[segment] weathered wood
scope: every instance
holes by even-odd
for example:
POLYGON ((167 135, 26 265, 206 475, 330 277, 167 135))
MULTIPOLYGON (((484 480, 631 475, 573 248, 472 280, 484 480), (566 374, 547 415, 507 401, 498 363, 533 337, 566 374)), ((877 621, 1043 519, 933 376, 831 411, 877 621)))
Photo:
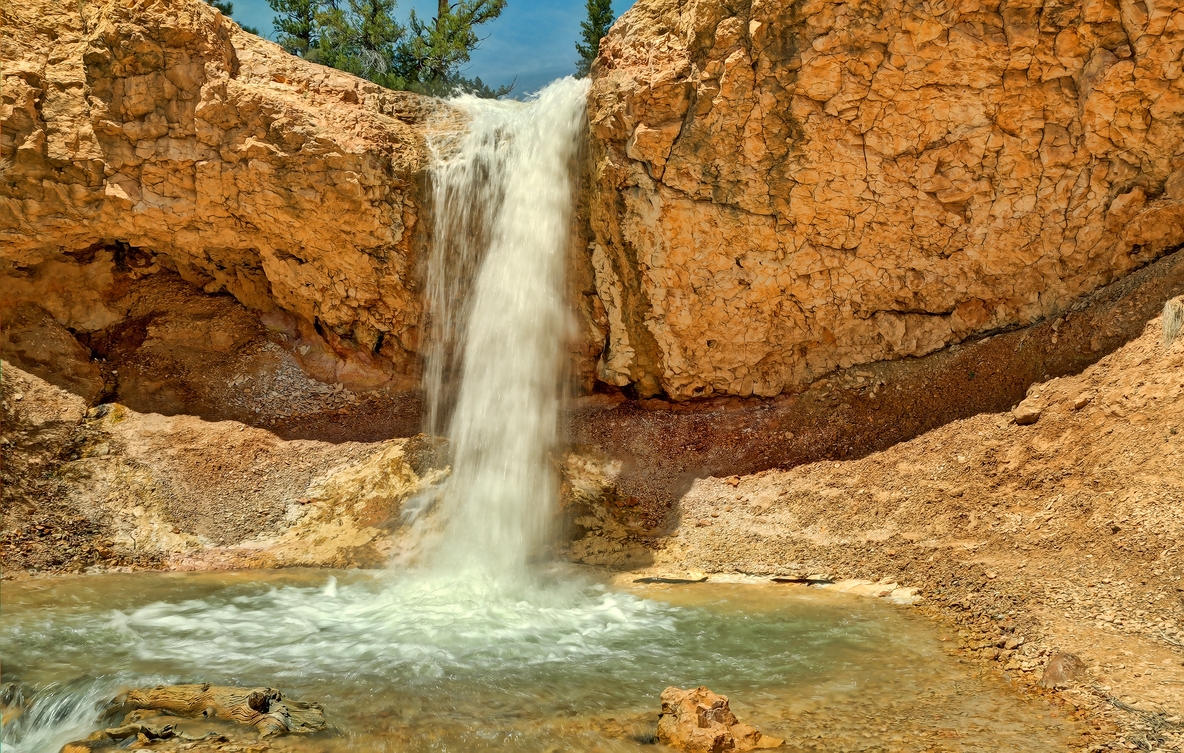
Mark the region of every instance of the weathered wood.
POLYGON ((84 740, 66 744, 59 753, 81 753, 114 748, 127 738, 135 737, 141 745, 172 739, 195 741, 226 737, 214 733, 195 738, 179 732, 175 724, 165 721, 171 717, 220 719, 256 728, 262 737, 288 733, 303 734, 323 730, 327 727, 322 707, 318 704, 284 699, 279 691, 271 688, 243 688, 194 684, 133 689, 116 698, 111 705, 113 709, 132 709, 124 718, 121 725, 97 731, 84 740), (143 719, 152 719, 155 723, 144 723, 143 719))
POLYGON ((204 685, 161 686, 130 690, 116 701, 138 709, 155 709, 179 716, 217 718, 236 722, 255 727, 263 736, 288 733, 304 734, 325 729, 326 724, 322 707, 318 704, 284 700, 279 690, 264 687, 244 688, 204 685))

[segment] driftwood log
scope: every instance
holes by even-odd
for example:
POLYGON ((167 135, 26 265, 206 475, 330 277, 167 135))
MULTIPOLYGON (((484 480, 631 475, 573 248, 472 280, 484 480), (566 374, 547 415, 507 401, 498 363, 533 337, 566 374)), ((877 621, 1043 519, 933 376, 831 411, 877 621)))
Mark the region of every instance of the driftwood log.
POLYGON ((97 731, 89 736, 87 740, 68 743, 61 749, 60 753, 84 753, 117 747, 125 740, 134 737, 141 745, 176 739, 190 741, 225 742, 229 739, 225 736, 212 733, 199 737, 189 736, 177 731, 174 724, 154 725, 139 723, 126 723, 120 726, 97 731))
POLYGON ((255 727, 264 736, 289 733, 303 734, 323 730, 326 726, 323 710, 319 704, 285 700, 279 691, 271 688, 241 688, 205 684, 165 686, 130 690, 116 701, 136 709, 149 709, 162 711, 175 716, 217 718, 255 727))
POLYGON ((59 753, 82 753, 117 746, 131 736, 146 744, 173 739, 204 740, 220 736, 212 733, 199 738, 187 736, 177 730, 176 725, 164 721, 171 717, 216 719, 234 722, 255 728, 263 736, 292 733, 303 734, 324 730, 327 726, 322 707, 318 704, 284 699, 279 691, 271 688, 245 688, 193 684, 133 689, 116 698, 112 705, 112 711, 130 709, 120 726, 100 730, 90 735, 87 740, 68 743, 59 753))

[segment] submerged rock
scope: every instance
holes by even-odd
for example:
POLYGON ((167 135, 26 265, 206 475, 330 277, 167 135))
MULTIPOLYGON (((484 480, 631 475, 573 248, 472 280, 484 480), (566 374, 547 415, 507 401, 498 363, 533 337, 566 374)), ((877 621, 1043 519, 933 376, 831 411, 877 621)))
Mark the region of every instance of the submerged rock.
POLYGON ((782 747, 785 741, 763 734, 749 725, 741 724, 730 710, 728 698, 701 686, 692 690, 685 690, 671 686, 661 693, 662 709, 658 723, 658 738, 660 742, 688 753, 716 753, 722 751, 738 751, 782 747))

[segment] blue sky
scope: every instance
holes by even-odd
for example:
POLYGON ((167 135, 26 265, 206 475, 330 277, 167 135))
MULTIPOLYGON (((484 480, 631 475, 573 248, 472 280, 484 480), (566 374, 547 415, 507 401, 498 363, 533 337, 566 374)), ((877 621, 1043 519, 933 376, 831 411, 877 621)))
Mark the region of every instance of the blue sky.
MULTIPOLYGON (((576 54, 574 46, 579 34, 579 23, 586 18, 585 0, 508 0, 507 6, 500 17, 480 29, 484 40, 475 54, 465 75, 478 77, 491 86, 507 84, 517 78, 515 96, 533 92, 552 80, 574 72, 576 54)), ((265 36, 272 37, 272 13, 266 0, 234 0, 234 19, 241 24, 257 27, 265 36)), ((397 9, 401 21, 413 7, 422 17, 434 17, 435 0, 402 0, 397 9)), ((634 0, 614 0, 614 9, 618 15, 631 6, 634 0)))

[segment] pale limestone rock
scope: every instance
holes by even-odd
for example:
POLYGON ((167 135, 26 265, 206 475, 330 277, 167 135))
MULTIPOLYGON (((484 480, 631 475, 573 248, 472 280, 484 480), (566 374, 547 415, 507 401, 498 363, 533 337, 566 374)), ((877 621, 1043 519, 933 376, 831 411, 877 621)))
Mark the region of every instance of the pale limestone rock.
MULTIPOLYGON (((75 516, 90 521, 116 554, 145 556, 158 565, 178 570, 259 567, 316 566, 352 567, 385 564, 393 552, 409 548, 389 523, 398 518, 404 502, 446 473, 438 469, 414 470, 417 440, 397 439, 371 443, 282 440, 270 432, 231 421, 208 422, 195 417, 140 413, 115 403, 89 412, 83 399, 5 361, 0 417, 4 424, 5 533, 28 523, 28 514, 75 516), (52 499, 36 482, 52 470, 52 499)), ((7 552, 6 563, 19 570, 20 552, 7 552)))
POLYGON ((971 2, 937 7, 879 0, 855 5, 827 0, 767 0, 746 4, 640 0, 603 40, 589 99, 592 148, 590 215, 596 288, 608 316, 599 378, 680 399, 718 394, 769 396, 854 364, 924 354, 982 332, 1032 322, 1184 243, 1184 87, 1179 53, 1184 44, 1184 7, 1095 0, 1072 0, 1055 6, 971 2))

